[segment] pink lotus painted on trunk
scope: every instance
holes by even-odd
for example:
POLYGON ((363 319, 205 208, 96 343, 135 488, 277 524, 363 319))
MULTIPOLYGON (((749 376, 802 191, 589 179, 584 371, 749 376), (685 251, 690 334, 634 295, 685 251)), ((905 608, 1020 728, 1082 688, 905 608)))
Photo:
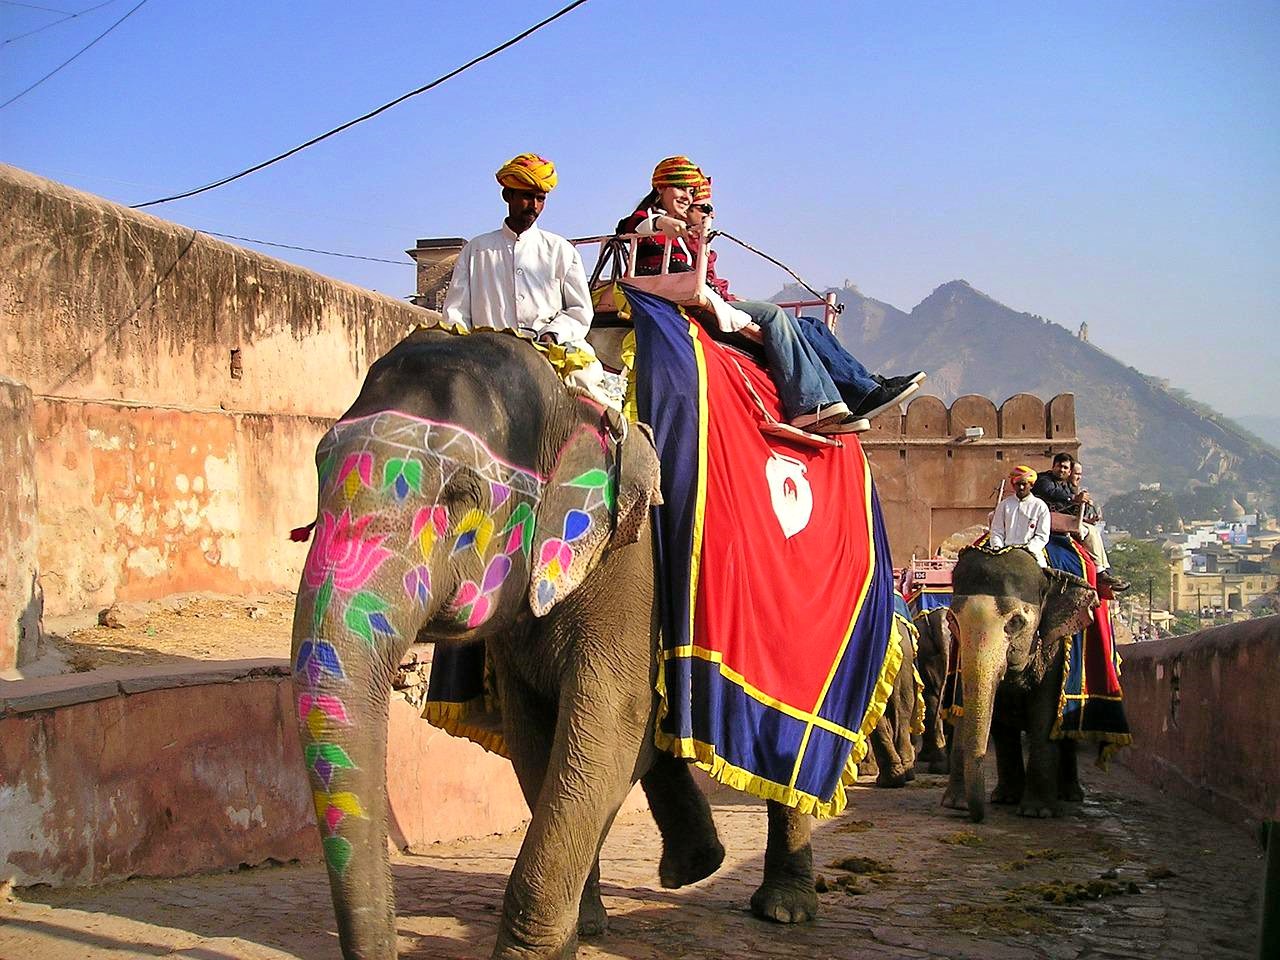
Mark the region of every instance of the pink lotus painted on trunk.
POLYGON ((319 588, 328 577, 332 576, 334 588, 345 593, 360 589, 392 553, 380 545, 386 538, 385 534, 365 537, 365 530, 374 517, 371 513, 353 521, 349 510, 345 510, 336 519, 331 512, 323 511, 316 529, 315 538, 304 569, 304 581, 313 589, 319 588))

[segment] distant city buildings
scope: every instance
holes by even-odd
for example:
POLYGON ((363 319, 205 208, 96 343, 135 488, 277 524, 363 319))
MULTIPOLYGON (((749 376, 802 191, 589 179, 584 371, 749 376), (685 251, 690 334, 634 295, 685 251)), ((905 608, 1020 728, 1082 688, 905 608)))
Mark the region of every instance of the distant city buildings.
POLYGON ((1261 526, 1257 514, 1238 514, 1230 518, 1193 524, 1181 533, 1169 536, 1163 544, 1170 570, 1170 610, 1175 613, 1188 612, 1199 615, 1228 616, 1238 613, 1242 618, 1264 606, 1275 606, 1280 588, 1280 530, 1261 526))

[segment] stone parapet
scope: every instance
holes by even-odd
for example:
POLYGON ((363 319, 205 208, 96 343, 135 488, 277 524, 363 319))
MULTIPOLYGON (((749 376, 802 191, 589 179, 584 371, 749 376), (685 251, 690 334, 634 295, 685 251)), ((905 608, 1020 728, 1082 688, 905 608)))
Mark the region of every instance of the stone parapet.
MULTIPOLYGON (((303 767, 288 661, 268 659, 108 670, 0 684, 0 883, 86 885, 140 876, 177 876, 275 861, 318 860, 319 844, 309 786, 303 767)), ((420 849, 432 843, 508 831, 520 826, 529 816, 509 762, 426 724, 400 695, 391 700, 387 756, 391 843, 398 849, 420 849)))
POLYGON ((1120 752, 1117 757, 1144 779, 1232 822, 1247 823, 1280 819, 1280 714, 1271 709, 1280 672, 1280 615, 1204 630, 1187 636, 1124 646, 1122 679, 1127 717, 1133 734, 1133 747, 1120 752))

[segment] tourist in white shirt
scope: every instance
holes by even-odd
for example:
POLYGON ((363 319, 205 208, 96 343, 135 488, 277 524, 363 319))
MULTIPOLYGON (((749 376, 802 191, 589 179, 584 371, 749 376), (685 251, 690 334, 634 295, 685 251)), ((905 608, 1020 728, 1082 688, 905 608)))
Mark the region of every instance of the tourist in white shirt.
POLYGON ((1038 474, 1028 466, 1020 465, 1011 470, 1009 478, 1014 490, 1014 495, 1004 498, 997 506, 992 516, 988 544, 994 548, 1019 545, 1025 546, 1036 558, 1041 567, 1047 567, 1046 548, 1050 534, 1050 512, 1046 504, 1030 492, 1038 474))
MULTIPOLYGON (((455 266, 443 307, 444 323, 469 329, 512 329, 548 346, 560 346, 566 357, 561 371, 567 385, 582 390, 604 405, 616 405, 602 387, 604 370, 586 339, 594 311, 583 263, 575 247, 564 238, 534 226, 544 207, 546 197, 558 181, 553 163, 534 154, 520 154, 506 164, 495 174, 509 211, 501 229, 475 237, 464 246, 455 266)), ((547 355, 558 359, 558 351, 550 350, 547 355)))

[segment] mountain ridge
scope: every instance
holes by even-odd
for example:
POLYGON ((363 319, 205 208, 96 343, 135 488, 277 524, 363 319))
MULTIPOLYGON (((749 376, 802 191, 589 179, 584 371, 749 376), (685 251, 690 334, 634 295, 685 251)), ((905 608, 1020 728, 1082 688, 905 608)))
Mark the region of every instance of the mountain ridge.
MULTIPOLYGON (((965 393, 987 396, 997 404, 1022 391, 1046 398, 1068 391, 1076 395, 1077 427, 1088 487, 1106 497, 1154 481, 1176 488, 1196 483, 1224 482, 1275 496, 1280 473, 1280 450, 1203 404, 1039 315, 1013 309, 959 278, 941 284, 909 312, 864 295, 852 284, 828 288, 844 306, 836 332, 842 343, 872 371, 891 376, 923 368, 929 375, 920 392, 937 395, 949 404, 965 393)), ((792 284, 775 295, 774 300, 801 299, 806 293, 792 284)))

